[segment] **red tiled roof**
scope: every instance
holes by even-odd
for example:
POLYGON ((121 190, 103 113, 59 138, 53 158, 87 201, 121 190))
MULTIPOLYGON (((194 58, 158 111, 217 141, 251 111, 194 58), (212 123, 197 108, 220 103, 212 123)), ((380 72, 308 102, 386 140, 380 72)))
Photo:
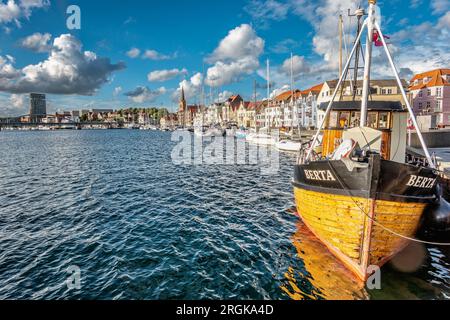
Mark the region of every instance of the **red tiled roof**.
POLYGON ((450 82, 443 79, 444 74, 445 75, 450 75, 450 69, 438 69, 434 70, 415 75, 411 80, 411 85, 409 89, 412 90, 416 90, 430 87, 441 86, 450 86, 450 82), (431 79, 425 84, 423 81, 426 77, 431 79), (416 86, 414 84, 417 79, 420 83, 419 82, 416 86))

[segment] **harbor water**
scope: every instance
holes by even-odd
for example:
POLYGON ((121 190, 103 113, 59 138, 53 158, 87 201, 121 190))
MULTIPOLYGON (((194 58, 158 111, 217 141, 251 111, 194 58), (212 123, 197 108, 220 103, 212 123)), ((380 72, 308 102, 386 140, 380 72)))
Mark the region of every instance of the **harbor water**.
POLYGON ((450 299, 450 249, 443 247, 414 245, 381 271, 381 289, 370 290, 361 286, 350 272, 343 267, 304 226, 295 214, 293 192, 291 184, 295 155, 281 153, 278 174, 262 175, 258 165, 176 165, 172 163, 171 153, 176 143, 171 141, 171 132, 128 130, 81 131, 21 132, 0 132, 0 299, 450 299), (74 268, 79 271, 79 286, 74 288, 67 284, 74 268))

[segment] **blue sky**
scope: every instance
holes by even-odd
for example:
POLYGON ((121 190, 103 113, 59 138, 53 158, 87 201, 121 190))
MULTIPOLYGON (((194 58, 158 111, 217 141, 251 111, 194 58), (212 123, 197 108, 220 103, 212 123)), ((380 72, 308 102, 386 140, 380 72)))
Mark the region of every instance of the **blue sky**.
MULTIPOLYGON (((337 76, 337 15, 361 3, 366 7, 366 1, 300 0, 282 0, 146 1, 141 0, 113 1, 0 0, 0 116, 25 114, 28 108, 26 93, 32 91, 48 93, 49 109, 109 108, 163 106, 175 111, 180 86, 184 87, 190 104, 200 101, 202 87, 216 98, 239 93, 247 99, 251 98, 254 79, 260 86, 258 93, 262 99, 265 95, 265 60, 270 59, 273 90, 278 91, 289 86, 290 51, 294 54, 294 70, 297 87, 303 89, 337 76), (69 30, 66 25, 66 8, 74 4, 81 8, 81 30, 69 30)), ((450 0, 392 0, 379 2, 383 17, 383 28, 391 37, 391 48, 403 76, 409 78, 413 73, 440 67, 450 67, 450 0)), ((386 63, 380 59, 381 50, 377 48, 374 53, 377 66, 373 69, 377 77, 390 77, 386 63)), ((345 24, 349 43, 354 35, 354 21, 345 17, 345 24)))

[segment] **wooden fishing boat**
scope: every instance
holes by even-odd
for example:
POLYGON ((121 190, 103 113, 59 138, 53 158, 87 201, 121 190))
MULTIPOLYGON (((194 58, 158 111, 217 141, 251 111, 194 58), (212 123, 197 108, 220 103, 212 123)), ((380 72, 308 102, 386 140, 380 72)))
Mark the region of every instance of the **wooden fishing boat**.
POLYGON ((379 26, 376 20, 375 11, 376 0, 369 0, 368 17, 364 23, 331 100, 327 105, 324 117, 311 145, 315 145, 319 135, 323 130, 322 154, 315 154, 312 148, 302 151, 295 169, 293 184, 297 209, 304 223, 329 249, 335 255, 363 281, 367 280, 374 266, 380 267, 408 245, 410 239, 414 237, 426 208, 437 200, 437 184, 438 178, 433 161, 428 151, 379 26), (371 57, 373 36, 375 29, 382 39, 386 53, 406 105, 406 110, 400 102, 381 102, 369 101, 371 57), (364 74, 363 92, 361 101, 334 101, 346 74, 361 37, 366 26, 368 30, 364 74), (422 167, 406 164, 406 139, 408 112, 416 128, 429 164, 422 167))

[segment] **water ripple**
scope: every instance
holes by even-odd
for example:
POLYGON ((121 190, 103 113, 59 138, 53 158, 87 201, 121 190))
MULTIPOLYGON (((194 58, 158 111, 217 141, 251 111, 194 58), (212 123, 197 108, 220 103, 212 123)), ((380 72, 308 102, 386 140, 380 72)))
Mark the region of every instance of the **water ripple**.
POLYGON ((295 156, 281 155, 281 169, 277 175, 262 176, 259 166, 174 166, 169 159, 173 144, 168 133, 133 131, 74 131, 70 132, 0 132, 0 139, 0 227, 0 299, 301 299, 405 297, 442 298, 449 297, 449 253, 439 248, 429 248, 429 263, 413 275, 400 275, 389 268, 380 293, 372 293, 356 286, 351 277, 327 251, 311 238, 291 212, 293 197, 290 181, 295 156), (66 282, 70 265, 81 268, 81 290, 69 289, 66 282))

